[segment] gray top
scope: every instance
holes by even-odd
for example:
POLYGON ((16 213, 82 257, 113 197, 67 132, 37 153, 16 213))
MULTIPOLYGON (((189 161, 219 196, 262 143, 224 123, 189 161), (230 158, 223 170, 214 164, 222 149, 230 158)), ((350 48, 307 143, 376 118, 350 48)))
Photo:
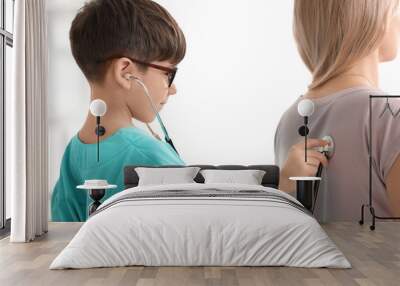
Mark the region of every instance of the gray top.
MULTIPOLYGON (((369 95, 384 95, 384 92, 361 86, 347 89, 313 100, 315 107, 313 115, 309 118, 310 138, 321 138, 327 135, 333 136, 335 146, 335 152, 329 163, 328 167, 323 171, 315 213, 317 218, 322 222, 342 220, 359 220, 361 205, 368 202, 369 164, 369 95)), ((381 115, 386 106, 386 98, 372 100, 372 150, 372 173, 373 205, 377 216, 390 216, 387 198, 385 182, 388 174, 400 151, 400 99, 388 99, 391 109, 395 116, 391 115, 389 108, 381 115)), ((297 104, 304 97, 300 96, 294 103, 282 116, 277 128, 275 136, 275 164, 282 167, 285 162, 289 148, 305 138, 298 135, 298 129, 303 123, 303 118, 297 113, 297 104)))

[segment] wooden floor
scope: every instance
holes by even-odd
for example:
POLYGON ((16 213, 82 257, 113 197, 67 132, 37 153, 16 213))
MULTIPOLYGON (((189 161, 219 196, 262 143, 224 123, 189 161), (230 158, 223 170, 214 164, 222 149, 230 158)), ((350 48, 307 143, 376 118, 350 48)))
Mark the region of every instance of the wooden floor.
POLYGON ((50 263, 74 235, 82 224, 76 223, 50 223, 49 233, 43 237, 29 244, 10 244, 8 237, 0 241, 0 286, 35 285, 138 285, 142 286, 159 285, 175 286, 184 285, 257 285, 381 285, 388 286, 393 285, 400 286, 400 222, 379 222, 375 231, 371 232, 367 226, 360 226, 355 223, 335 223, 322 226, 343 252, 352 264, 353 268, 349 270, 291 268, 283 267, 135 267, 109 268, 82 270, 48 270, 50 263))

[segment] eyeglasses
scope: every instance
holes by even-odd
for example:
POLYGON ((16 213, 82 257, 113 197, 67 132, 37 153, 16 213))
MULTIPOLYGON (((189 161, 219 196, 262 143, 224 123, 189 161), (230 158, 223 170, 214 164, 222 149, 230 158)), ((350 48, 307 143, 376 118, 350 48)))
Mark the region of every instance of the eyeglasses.
POLYGON ((99 60, 96 62, 100 63, 108 60, 125 57, 126 58, 130 59, 133 62, 146 66, 150 67, 167 72, 168 80, 168 87, 171 87, 177 73, 178 69, 177 67, 173 68, 169 68, 164 66, 149 63, 138 60, 127 56, 122 55, 120 56, 115 56, 111 57, 106 60, 99 60))
POLYGON ((171 87, 172 84, 176 75, 178 69, 177 67, 173 68, 169 68, 164 66, 153 64, 141 61, 133 58, 127 57, 128 58, 132 61, 139 64, 150 67, 167 72, 168 80, 168 87, 171 87))

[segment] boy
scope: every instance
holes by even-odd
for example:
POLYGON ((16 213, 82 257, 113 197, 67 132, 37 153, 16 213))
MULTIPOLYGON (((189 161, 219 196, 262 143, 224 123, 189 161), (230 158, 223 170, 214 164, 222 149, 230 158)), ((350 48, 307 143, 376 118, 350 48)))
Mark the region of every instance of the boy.
POLYGON ((87 179, 106 179, 111 184, 118 184, 118 189, 107 191, 105 199, 123 189, 123 167, 127 165, 180 165, 184 164, 177 154, 167 143, 159 141, 132 125, 132 118, 148 123, 154 120, 155 115, 142 88, 132 77, 140 79, 147 87, 157 110, 161 109, 166 103, 169 96, 177 93, 173 81, 176 71, 176 66, 184 57, 186 50, 185 37, 176 22, 168 12, 158 4, 150 0, 94 0, 85 4, 80 10, 73 21, 70 31, 70 41, 73 56, 89 83, 91 91, 91 100, 101 99, 107 103, 107 111, 100 121, 107 131, 101 138, 101 153, 100 162, 97 162, 96 151, 96 118, 89 112, 81 129, 70 141, 63 156, 59 178, 52 193, 51 212, 53 221, 86 221, 88 206, 91 202, 86 191, 75 189, 87 179))

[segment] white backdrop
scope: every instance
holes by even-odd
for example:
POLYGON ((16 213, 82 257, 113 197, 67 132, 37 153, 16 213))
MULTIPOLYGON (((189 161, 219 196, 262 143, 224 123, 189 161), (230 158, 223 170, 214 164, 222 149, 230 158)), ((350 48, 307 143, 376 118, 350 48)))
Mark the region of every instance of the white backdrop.
MULTIPOLYGON (((161 4, 175 17, 186 35, 188 46, 186 58, 180 65, 176 81, 179 93, 171 99, 161 114, 171 136, 183 159, 189 164, 199 163, 206 164, 274 164, 273 144, 274 132, 281 115, 296 98, 305 91, 311 77, 298 56, 292 34, 292 0, 276 1, 254 0, 248 1, 226 0, 156 0, 161 4)), ((49 109, 50 187, 53 187, 58 177, 60 163, 63 152, 70 138, 76 134, 85 119, 89 102, 89 88, 82 74, 75 63, 70 51, 68 33, 71 22, 76 12, 83 4, 84 0, 48 0, 49 27, 49 109)), ((400 61, 382 65, 382 88, 391 93, 400 93, 400 86, 397 73, 400 69, 400 61)))

